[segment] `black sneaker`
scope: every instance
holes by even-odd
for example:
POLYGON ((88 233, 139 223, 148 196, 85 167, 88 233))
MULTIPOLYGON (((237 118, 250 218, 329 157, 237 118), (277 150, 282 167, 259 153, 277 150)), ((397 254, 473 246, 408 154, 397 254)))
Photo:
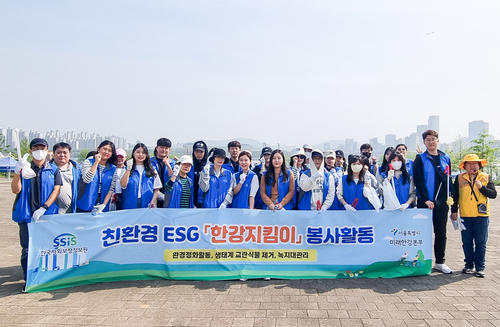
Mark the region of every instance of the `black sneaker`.
POLYGON ((473 268, 469 268, 465 267, 462 269, 462 273, 467 274, 474 274, 475 272, 473 268))
POLYGON ((485 273, 484 270, 478 270, 480 271, 476 271, 475 275, 480 278, 484 278, 485 277, 485 273))

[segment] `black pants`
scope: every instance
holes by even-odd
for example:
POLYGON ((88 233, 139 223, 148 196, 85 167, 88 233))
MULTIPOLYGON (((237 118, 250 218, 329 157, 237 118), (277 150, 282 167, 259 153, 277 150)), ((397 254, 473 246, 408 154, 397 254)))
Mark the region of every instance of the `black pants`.
POLYGON ((21 266, 23 270, 23 275, 25 282, 27 278, 27 271, 28 251, 29 237, 28 224, 26 223, 18 223, 19 227, 19 234, 20 244, 22 248, 21 257, 21 266))
POLYGON ((433 224, 435 240, 434 241, 434 248, 435 260, 436 264, 441 264, 445 262, 446 234, 446 229, 448 216, 449 206, 445 203, 434 206, 436 207, 433 210, 433 224))

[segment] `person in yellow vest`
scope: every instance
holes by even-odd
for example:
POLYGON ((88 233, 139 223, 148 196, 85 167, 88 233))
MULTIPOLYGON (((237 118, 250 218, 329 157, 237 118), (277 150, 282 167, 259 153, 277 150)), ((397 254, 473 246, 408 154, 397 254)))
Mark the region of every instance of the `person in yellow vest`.
POLYGON ((481 159, 475 154, 468 154, 464 158, 459 167, 467 172, 458 175, 455 181, 455 186, 454 203, 451 208, 451 217, 454 221, 458 219, 458 209, 460 212, 460 216, 466 229, 461 231, 462 241, 462 245, 465 257, 465 266, 462 270, 463 273, 470 274, 475 274, 477 277, 484 278, 486 245, 488 236, 488 228, 490 212, 490 207, 489 198, 496 198, 497 192, 490 176, 479 170, 487 164, 487 159, 481 159))

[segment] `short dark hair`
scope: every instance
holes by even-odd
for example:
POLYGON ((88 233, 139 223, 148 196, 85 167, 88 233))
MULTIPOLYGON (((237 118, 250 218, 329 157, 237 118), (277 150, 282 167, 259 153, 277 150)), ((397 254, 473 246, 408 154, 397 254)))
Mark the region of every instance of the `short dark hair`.
POLYGON ((244 150, 243 151, 242 150, 238 156, 238 160, 243 156, 247 156, 250 160, 251 162, 252 158, 252 155, 250 151, 244 150))
POLYGON ((56 144, 53 147, 53 152, 54 152, 59 148, 67 148, 69 151, 70 153, 72 150, 72 148, 70 144, 64 142, 60 142, 56 144))
POLYGON ((360 148, 360 152, 361 151, 365 149, 368 149, 372 151, 373 151, 373 147, 370 144, 366 143, 364 144, 362 144, 360 148))
POLYGON ((426 137, 429 136, 433 136, 437 138, 438 139, 439 139, 438 134, 439 133, 433 130, 428 130, 423 133, 422 132, 422 137, 425 142, 426 137))
POLYGON ((239 147, 237 148, 241 149, 241 143, 237 141, 232 141, 228 143, 228 149, 229 151, 231 147, 239 147))
POLYGON ((162 146, 169 147, 169 149, 172 145, 171 141, 169 139, 165 138, 161 138, 157 140, 157 146, 162 146))
POLYGON ((393 148, 396 150, 401 146, 402 146, 407 150, 408 150, 407 146, 403 143, 401 143, 395 146, 397 147, 393 148))

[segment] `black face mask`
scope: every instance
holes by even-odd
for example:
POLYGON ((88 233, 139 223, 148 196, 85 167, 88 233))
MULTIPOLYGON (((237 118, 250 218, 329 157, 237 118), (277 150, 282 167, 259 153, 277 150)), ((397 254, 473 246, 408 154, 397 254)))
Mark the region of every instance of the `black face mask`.
POLYGON ((370 152, 362 152, 362 155, 368 158, 370 158, 371 154, 370 152))

